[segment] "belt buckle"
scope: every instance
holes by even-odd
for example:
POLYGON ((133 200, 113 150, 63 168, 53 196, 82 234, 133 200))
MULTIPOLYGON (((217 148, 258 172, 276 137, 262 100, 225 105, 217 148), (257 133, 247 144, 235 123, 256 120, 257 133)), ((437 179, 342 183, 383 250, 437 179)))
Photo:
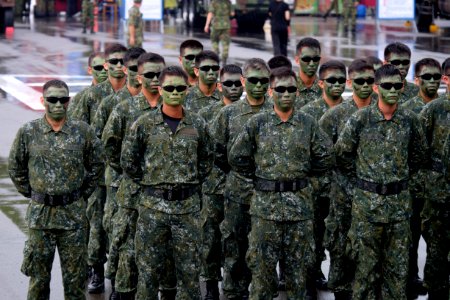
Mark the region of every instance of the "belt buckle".
POLYGON ((172 189, 168 189, 170 190, 167 190, 167 199, 168 201, 172 201, 173 196, 173 192, 172 189))
POLYGON ((379 192, 379 194, 384 195, 386 195, 388 190, 388 189, 387 185, 380 185, 382 186, 378 188, 379 192))

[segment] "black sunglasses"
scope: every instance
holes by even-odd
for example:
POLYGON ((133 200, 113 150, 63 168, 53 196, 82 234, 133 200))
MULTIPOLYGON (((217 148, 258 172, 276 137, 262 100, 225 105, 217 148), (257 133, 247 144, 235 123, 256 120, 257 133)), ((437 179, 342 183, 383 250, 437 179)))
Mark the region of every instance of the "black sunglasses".
POLYGON ((274 90, 278 93, 284 94, 287 90, 288 93, 295 93, 297 91, 297 87, 295 86, 287 86, 289 87, 282 86, 278 86, 272 89, 274 90))
POLYGON ((95 65, 97 66, 92 66, 92 68, 96 71, 103 71, 104 70, 104 66, 102 65, 95 65))
POLYGON ((397 59, 395 60, 390 61, 390 64, 397 66, 401 65, 406 66, 404 65, 408 65, 410 64, 410 60, 406 59, 402 60, 397 59))
POLYGON ((173 92, 175 90, 178 92, 182 92, 186 90, 187 88, 187 86, 185 85, 174 86, 172 85, 168 85, 166 86, 162 86, 163 89, 168 92, 173 92))
POLYGON ((228 81, 223 81, 222 84, 223 85, 227 87, 231 87, 233 86, 237 87, 241 87, 242 85, 241 81, 239 80, 234 81, 230 80, 226 80, 228 81))
POLYGON ((248 82, 249 82, 256 85, 256 83, 257 85, 259 81, 261 85, 264 85, 269 83, 269 78, 265 77, 263 78, 254 77, 250 77, 246 78, 248 82))
POLYGON ((45 97, 45 100, 50 103, 55 104, 58 102, 62 103, 60 104, 64 104, 68 102, 69 102, 70 98, 71 97, 67 96, 65 97, 45 97))
POLYGON ((159 78, 159 77, 161 73, 162 72, 149 72, 141 74, 146 78, 148 79, 152 79, 156 77, 159 78))
POLYGON ((432 78, 436 81, 441 80, 442 75, 440 74, 434 73, 436 74, 432 74, 426 73, 428 74, 423 74, 419 76, 417 76, 424 80, 428 80, 427 81, 432 79, 432 78))
POLYGON ((138 66, 136 65, 132 65, 134 66, 129 66, 128 69, 129 70, 133 72, 137 72, 138 70, 138 66))
POLYGON ((385 83, 380 83, 379 86, 386 90, 391 90, 393 87, 396 90, 401 90, 403 87, 403 83, 401 82, 393 83, 387 82, 383 82, 385 83))
POLYGON ((110 59, 107 61, 111 64, 116 65, 120 62, 122 66, 124 63, 123 59, 113 58, 111 59, 110 59))
POLYGON ((353 79, 353 82, 359 85, 364 85, 366 82, 368 85, 372 85, 374 82, 375 81, 374 78, 370 77, 365 79, 363 78, 357 78, 353 79))
POLYGON ((219 71, 220 67, 219 65, 214 65, 210 66, 203 66, 199 67, 200 70, 205 72, 209 72, 210 70, 215 71, 213 72, 219 71))
POLYGON ((319 62, 321 59, 321 57, 319 56, 312 57, 308 56, 303 56, 305 57, 301 57, 301 60, 306 63, 308 63, 312 61, 315 62, 319 62))
POLYGON ((185 59, 191 61, 195 59, 196 55, 192 54, 184 56, 185 59))
POLYGON ((333 77, 328 77, 330 78, 322 79, 325 81, 330 84, 336 84, 334 83, 344 84, 346 82, 346 78, 340 77, 339 78, 333 77))

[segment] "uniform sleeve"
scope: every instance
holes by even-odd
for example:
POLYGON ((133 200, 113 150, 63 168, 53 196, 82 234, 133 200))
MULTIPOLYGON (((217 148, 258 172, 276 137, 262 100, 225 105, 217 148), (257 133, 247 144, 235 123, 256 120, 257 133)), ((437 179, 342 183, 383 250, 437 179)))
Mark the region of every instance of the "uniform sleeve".
POLYGON ((424 135, 427 141, 428 145, 430 145, 432 140, 433 132, 433 126, 434 120, 432 110, 432 106, 425 106, 419 115, 419 118, 424 130, 424 135))
POLYGON ((252 178, 254 174, 255 170, 254 154, 256 149, 254 130, 255 125, 252 118, 246 124, 243 131, 239 134, 237 138, 234 142, 231 148, 229 155, 229 163, 234 171, 247 178, 252 178))
POLYGON ((313 174, 322 174, 326 172, 332 168, 335 164, 335 160, 332 142, 330 138, 321 128, 315 121, 313 126, 314 128, 311 143, 311 170, 313 174))
POLYGON ((212 123, 211 128, 211 132, 214 143, 215 160, 214 161, 215 165, 221 169, 225 173, 229 173, 230 169, 231 169, 228 163, 227 146, 229 137, 228 132, 228 124, 226 115, 225 110, 221 109, 217 115, 212 123))
POLYGON ((83 94, 85 94, 85 91, 83 90, 78 93, 73 97, 71 99, 69 103, 69 105, 67 111, 67 115, 68 117, 72 117, 73 112, 78 104, 79 104, 81 99, 82 99, 83 94))
POLYGON ((426 167, 429 161, 429 154, 427 142, 424 132, 423 127, 418 118, 416 114, 411 114, 412 116, 411 123, 412 121, 412 133, 409 145, 409 151, 408 162, 411 174, 416 173, 420 169, 422 169, 426 167))
POLYGON ((90 110, 89 106, 90 100, 92 96, 92 92, 90 89, 88 92, 84 93, 84 94, 80 100, 78 105, 73 109, 72 115, 72 119, 77 120, 83 121, 89 124, 90 124, 90 110))
POLYGON ((206 121, 201 120, 203 124, 202 127, 203 134, 201 136, 200 143, 198 149, 198 163, 199 177, 201 181, 205 181, 204 180, 210 172, 212 168, 214 160, 213 142, 208 129, 206 122, 206 121))
POLYGON ((105 126, 108 120, 109 115, 110 111, 109 109, 109 105, 111 105, 112 97, 115 95, 110 95, 101 101, 99 106, 98 106, 97 110, 93 119, 92 126, 94 128, 96 136, 100 138, 102 137, 102 134, 105 126))
POLYGON ((331 140, 334 145, 337 141, 337 131, 334 120, 333 114, 330 113, 330 110, 329 110, 320 118, 319 123, 320 128, 324 131, 331 140))
POLYGON ((141 162, 143 159, 143 150, 140 146, 143 144, 141 134, 142 129, 139 125, 139 123, 137 120, 130 128, 126 135, 122 146, 121 161, 121 165, 124 173, 128 176, 135 182, 140 182, 142 178, 143 172, 141 166, 141 162))
POLYGON ((84 155, 84 166, 86 171, 86 175, 83 182, 82 188, 82 192, 84 199, 88 199, 93 192, 104 175, 105 162, 104 155, 103 147, 100 140, 96 137, 93 129, 88 126, 87 132, 88 140, 86 149, 84 155))
POLYGON ((357 148, 359 143, 359 137, 358 122, 357 115, 353 115, 347 122, 336 143, 334 147, 336 158, 336 165, 339 170, 344 174, 350 178, 355 178, 356 174, 355 165, 355 161, 357 152, 357 148))
POLYGON ((123 115, 120 110, 120 106, 116 106, 113 110, 105 125, 102 135, 102 141, 104 146, 106 159, 108 163, 114 170, 120 174, 122 173, 122 168, 120 163, 121 155, 122 144, 125 132, 124 131, 125 123, 124 125, 123 115))
POLYGON ((16 136, 10 151, 9 156, 8 167, 9 175, 14 184, 18 191, 20 193, 26 197, 31 197, 31 189, 29 180, 28 169, 28 158, 29 156, 27 143, 26 142, 23 127, 18 132, 16 136))

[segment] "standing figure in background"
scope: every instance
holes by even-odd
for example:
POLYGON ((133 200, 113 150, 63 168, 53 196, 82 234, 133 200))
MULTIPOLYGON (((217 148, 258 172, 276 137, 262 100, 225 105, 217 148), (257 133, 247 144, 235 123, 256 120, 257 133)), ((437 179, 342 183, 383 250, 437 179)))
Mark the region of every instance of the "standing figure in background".
POLYGON ((271 32, 273 47, 274 55, 282 55, 287 56, 287 51, 288 37, 290 22, 290 15, 289 6, 282 0, 271 1, 268 13, 271 20, 271 32))
POLYGON ((134 0, 134 5, 129 9, 128 13, 127 28, 128 26, 127 41, 127 47, 142 47, 143 39, 144 39, 143 35, 144 27, 143 16, 140 10, 142 4, 142 0, 134 0))
POLYGON ((91 34, 94 34, 94 10, 95 0, 83 0, 82 5, 82 10, 81 21, 83 25, 83 29, 82 34, 86 33, 86 29, 89 25, 90 31, 91 29, 91 34))
POLYGON ((359 4, 359 1, 355 0, 343 0, 343 10, 342 12, 344 24, 344 31, 346 31, 351 30, 349 31, 355 32, 356 28, 356 8, 359 4))

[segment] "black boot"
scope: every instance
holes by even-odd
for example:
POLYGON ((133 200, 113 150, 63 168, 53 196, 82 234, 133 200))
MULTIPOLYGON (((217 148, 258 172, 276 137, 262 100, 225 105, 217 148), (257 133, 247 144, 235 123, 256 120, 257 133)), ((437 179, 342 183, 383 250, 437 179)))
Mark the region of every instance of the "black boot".
POLYGON ((105 289, 104 282, 104 266, 102 265, 95 265, 97 266, 93 266, 93 275, 91 280, 88 286, 88 292, 91 294, 98 294, 103 293, 105 289))
POLYGON ((119 296, 118 297, 117 299, 122 300, 135 300, 135 293, 134 291, 132 292, 117 292, 115 293, 119 296))
POLYGON ((110 295, 109 300, 120 300, 118 293, 115 290, 115 280, 113 279, 111 279, 111 283, 112 293, 110 295))
POLYGON ((352 298, 352 293, 347 291, 339 291, 341 292, 336 292, 334 293, 335 299, 336 300, 351 300, 352 298))
POLYGON ((328 290, 327 283, 328 283, 322 271, 317 271, 317 273, 315 283, 317 289, 320 290, 324 291, 328 290))
POLYGON ((95 34, 94 29, 95 28, 91 27, 90 32, 91 34, 95 34))
POLYGON ((177 289, 173 289, 171 290, 160 290, 160 300, 175 300, 177 291, 175 290, 177 289))
POLYGON ((317 300, 317 291, 315 286, 314 281, 312 278, 308 278, 306 282, 306 295, 305 299, 308 300, 317 300))
POLYGON ((206 294, 204 298, 204 300, 219 300, 219 296, 218 281, 214 280, 209 280, 207 281, 206 282, 206 294))

